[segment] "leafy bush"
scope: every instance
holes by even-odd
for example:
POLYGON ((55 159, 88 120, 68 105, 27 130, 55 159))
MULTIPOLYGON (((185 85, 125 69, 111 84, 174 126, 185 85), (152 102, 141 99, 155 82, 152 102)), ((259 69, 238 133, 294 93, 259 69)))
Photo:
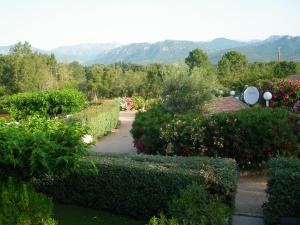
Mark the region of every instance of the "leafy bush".
POLYGON ((86 128, 81 126, 81 124, 73 122, 66 123, 64 120, 51 120, 43 118, 34 117, 27 121, 15 122, 6 122, 0 119, 0 177, 4 178, 8 176, 18 177, 20 179, 26 180, 32 177, 47 174, 64 174, 78 169, 79 163, 87 152, 89 146, 83 143, 82 137, 87 133, 86 128))
POLYGON ((164 214, 160 214, 160 217, 153 216, 150 220, 148 224, 149 225, 193 225, 195 224, 190 224, 178 222, 178 220, 174 218, 170 219, 166 218, 164 214))
POLYGON ((111 132, 112 129, 116 128, 118 123, 119 117, 119 111, 120 111, 118 102, 114 101, 106 101, 101 104, 92 105, 80 112, 75 114, 71 117, 71 120, 79 121, 82 125, 89 127, 91 135, 95 137, 101 137, 105 135, 110 132, 111 132))
POLYGON ((147 99, 145 102, 145 110, 149 110, 159 105, 161 105, 161 100, 159 99, 147 99))
POLYGON ((143 97, 139 96, 134 96, 131 98, 133 103, 133 108, 137 110, 140 110, 145 108, 145 101, 143 97))
POLYGON ((152 154, 156 153, 163 152, 164 148, 164 144, 160 138, 160 130, 163 125, 167 123, 171 120, 173 116, 169 113, 161 106, 157 106, 145 112, 140 112, 136 114, 135 120, 132 127, 131 133, 134 139, 134 145, 138 152, 144 152, 142 153, 152 154))
MULTIPOLYGON (((270 106, 273 107, 285 107, 292 108, 296 102, 296 101, 300 99, 300 82, 297 80, 277 80, 269 81, 261 80, 256 82, 257 87, 260 91, 261 99, 263 99, 262 97, 264 92, 269 91, 272 93, 272 98, 270 102, 270 106)), ((261 103, 265 104, 264 101, 261 103)))
POLYGON ((209 225, 229 225, 230 209, 226 204, 221 202, 217 199, 212 198, 202 186, 198 185, 189 185, 183 190, 182 190, 179 198, 174 199, 170 205, 168 213, 171 216, 177 219, 182 223, 194 224, 209 225))
POLYGON ((204 102, 212 98, 213 82, 212 82, 203 76, 196 74, 189 75, 185 74, 176 74, 167 78, 164 82, 162 88, 162 92, 163 106, 171 112, 184 113, 195 111, 200 111, 204 102))
POLYGON ((16 119, 23 119, 33 115, 38 115, 48 117, 54 117, 60 115, 64 115, 72 113, 78 112, 84 109, 86 102, 86 97, 80 92, 74 89, 64 89, 60 90, 52 90, 39 92, 21 93, 10 96, 6 96, 1 100, 0 104, 3 109, 8 111, 11 116, 16 119))
POLYGON ((3 184, 0 188, 0 224, 15 225, 54 225, 57 223, 50 217, 52 216, 53 204, 51 200, 43 194, 37 193, 29 186, 25 184, 18 184, 9 179, 8 184, 3 184))
POLYGON ((209 194, 216 196, 223 202, 231 205, 236 189, 236 166, 235 162, 230 160, 193 157, 188 158, 184 157, 165 157, 159 156, 102 154, 98 154, 93 157, 99 172, 97 174, 93 173, 76 173, 64 178, 47 178, 41 179, 36 182, 36 187, 41 191, 64 203, 73 204, 100 209, 104 209, 136 217, 140 217, 149 218, 160 211, 165 211, 168 207, 168 203, 172 200, 173 196, 179 195, 180 190, 193 183, 201 185, 207 190, 209 194))
POLYGON ((122 97, 124 98, 120 98, 118 99, 120 106, 120 110, 123 111, 131 110, 133 107, 133 102, 131 98, 127 97, 122 97))
POLYGON ((295 158, 274 158, 268 162, 269 167, 267 189, 267 202, 263 205, 264 211, 264 217, 266 224, 274 225, 279 223, 281 217, 300 217, 300 160, 295 158))
POLYGON ((188 115, 184 116, 177 116, 163 127, 160 135, 161 139, 161 143, 165 143, 163 154, 172 154, 189 156, 190 155, 196 155, 217 156, 235 158, 238 164, 242 167, 254 167, 259 166, 273 156, 290 156, 296 154, 298 137, 296 128, 297 116, 287 110, 279 108, 275 109, 263 108, 244 109, 234 113, 222 113, 204 117, 188 115))

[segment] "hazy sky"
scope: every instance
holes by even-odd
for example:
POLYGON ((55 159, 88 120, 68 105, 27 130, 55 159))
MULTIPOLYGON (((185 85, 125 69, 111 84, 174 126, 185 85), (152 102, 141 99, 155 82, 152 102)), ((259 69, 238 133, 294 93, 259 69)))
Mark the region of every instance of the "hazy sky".
POLYGON ((238 40, 263 39, 274 34, 300 35, 300 0, 0 0, 0 45, 12 44, 18 41, 29 41, 33 46, 47 49, 63 45, 98 42, 116 42, 120 43, 141 42, 154 42, 168 39, 202 41, 220 37, 225 37, 238 40))

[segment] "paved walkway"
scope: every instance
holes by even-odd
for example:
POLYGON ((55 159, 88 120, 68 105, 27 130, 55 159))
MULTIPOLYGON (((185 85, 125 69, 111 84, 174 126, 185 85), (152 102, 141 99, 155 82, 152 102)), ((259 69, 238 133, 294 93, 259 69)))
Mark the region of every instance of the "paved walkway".
POLYGON ((237 193, 235 197, 235 210, 234 215, 232 221, 232 225, 264 225, 263 218, 263 214, 262 205, 266 200, 266 195, 265 191, 266 187, 266 177, 257 175, 258 176, 244 177, 238 177, 238 186, 237 193))
POLYGON ((130 133, 131 128, 135 117, 135 112, 120 112, 120 115, 119 120, 120 124, 117 130, 110 134, 101 138, 99 142, 93 147, 91 151, 94 152, 99 152, 120 153, 134 153, 135 149, 133 145, 133 139, 130 133))

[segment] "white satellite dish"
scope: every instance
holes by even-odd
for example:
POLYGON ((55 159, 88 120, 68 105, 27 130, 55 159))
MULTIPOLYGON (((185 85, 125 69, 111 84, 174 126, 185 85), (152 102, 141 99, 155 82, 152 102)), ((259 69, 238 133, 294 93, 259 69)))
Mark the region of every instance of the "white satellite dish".
POLYGON ((246 89, 244 92, 244 100, 247 104, 252 105, 256 104, 258 102, 259 98, 259 92, 257 88, 253 86, 251 86, 247 88, 246 89))

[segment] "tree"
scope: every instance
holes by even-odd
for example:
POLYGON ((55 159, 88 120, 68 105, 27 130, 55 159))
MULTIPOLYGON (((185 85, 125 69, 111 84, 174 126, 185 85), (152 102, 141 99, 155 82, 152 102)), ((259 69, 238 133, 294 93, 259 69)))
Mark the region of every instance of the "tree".
POLYGON ((236 51, 229 51, 223 55, 221 59, 218 63, 217 72, 218 73, 220 82, 225 86, 229 88, 232 88, 232 84, 237 83, 238 83, 241 77, 245 76, 246 72, 247 72, 248 64, 246 57, 242 54, 236 51))
POLYGON ((163 100, 163 104, 166 109, 172 112, 184 113, 191 112, 201 112, 203 108, 202 108, 205 102, 213 97, 213 90, 218 87, 216 77, 210 74, 210 75, 203 73, 203 70, 198 70, 194 69, 191 73, 180 73, 169 77, 163 82, 162 87, 162 92, 161 96, 163 100))
POLYGON ((207 67, 209 64, 208 56, 207 55, 203 50, 199 49, 194 49, 194 50, 190 52, 188 56, 185 60, 185 63, 189 66, 190 70, 194 69, 196 67, 207 67))

